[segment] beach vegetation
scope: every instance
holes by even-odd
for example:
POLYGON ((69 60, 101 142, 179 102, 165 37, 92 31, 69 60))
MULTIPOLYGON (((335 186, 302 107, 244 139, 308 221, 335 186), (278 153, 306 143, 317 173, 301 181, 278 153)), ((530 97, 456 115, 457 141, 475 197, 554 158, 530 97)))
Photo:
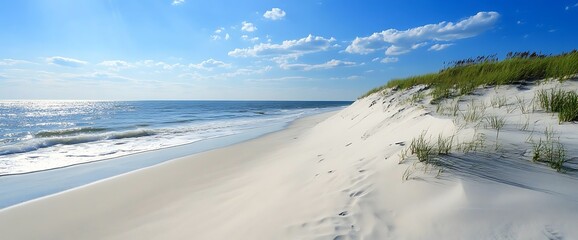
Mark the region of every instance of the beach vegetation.
POLYGON ((474 136, 471 141, 462 142, 456 145, 457 150, 463 152, 463 153, 476 152, 483 149, 485 146, 485 142, 486 138, 485 134, 481 133, 476 133, 478 134, 474 134, 474 136))
POLYGON ((412 94, 411 99, 411 103, 417 103, 423 100, 425 97, 426 96, 424 92, 422 91, 412 94))
POLYGON ((415 154, 420 162, 422 162, 429 163, 433 156, 434 150, 434 144, 430 143, 430 141, 426 139, 425 134, 426 136, 426 132, 421 133, 417 138, 412 139, 412 141, 410 145, 410 148, 411 154, 415 154))
POLYGON ((412 176, 420 170, 423 170, 424 175, 425 174, 431 174, 436 173, 433 177, 437 179, 441 178, 446 169, 444 166, 440 165, 436 165, 429 163, 424 163, 417 161, 412 164, 408 166, 405 170, 402 175, 402 182, 407 181, 411 179, 415 179, 412 176))
POLYGON ((544 134, 546 138, 546 141, 552 141, 554 139, 554 135, 555 133, 552 127, 550 126, 551 127, 546 127, 545 131, 544 129, 544 134))
POLYGON ((544 141, 540 138, 537 143, 533 143, 533 154, 532 161, 537 162, 542 162, 548 164, 551 168, 556 170, 558 172, 562 172, 564 163, 567 161, 566 156, 566 151, 563 144, 558 141, 548 140, 544 141))
POLYGON ((415 165, 412 165, 408 166, 402 175, 402 181, 406 181, 409 180, 410 176, 414 173, 415 169, 415 165))
POLYGON ((422 101, 426 96, 425 92, 423 91, 419 91, 414 93, 409 94, 409 96, 405 97, 401 102, 401 104, 405 105, 406 104, 416 104, 422 101))
MULTIPOLYGON (((408 149, 410 154, 416 156, 419 162, 431 163, 434 158, 439 155, 447 155, 451 152, 453 144, 454 139, 454 135, 444 138, 442 134, 438 135, 437 143, 433 142, 426 138, 427 132, 422 132, 418 137, 413 139, 408 149)), ((408 153, 402 151, 401 156, 405 158, 407 157, 408 153)))
POLYGON ((507 54, 505 59, 500 61, 495 55, 483 56, 450 62, 439 72, 404 78, 391 80, 386 84, 382 86, 374 88, 359 98, 366 97, 373 93, 382 91, 389 88, 396 89, 406 89, 418 85, 423 84, 432 88, 431 94, 433 104, 442 99, 462 95, 470 94, 479 86, 494 86, 511 84, 522 81, 530 81, 553 78, 558 79, 562 81, 578 73, 578 51, 574 50, 573 51, 556 55, 546 55, 534 52, 512 52, 507 54))
POLYGON ((526 102, 525 98, 517 96, 516 97, 516 101, 517 105, 523 115, 524 114, 529 113, 529 108, 526 102))
POLYGON ((486 109, 486 106, 482 104, 480 105, 476 105, 472 98, 471 103, 468 103, 466 112, 463 114, 463 118, 466 122, 467 123, 471 123, 478 122, 484 118, 486 109))
POLYGON ((438 134, 437 149, 437 154, 442 155, 446 155, 450 153, 452 149, 453 141, 454 137, 453 135, 449 137, 445 138, 440 134, 439 136, 438 134))
POLYGON ((558 172, 563 172, 564 163, 568 161, 566 157, 566 150, 563 144, 559 140, 554 137, 555 134, 553 129, 551 127, 547 127, 544 132, 545 140, 540 139, 536 142, 532 142, 532 162, 540 162, 548 164, 551 168, 556 170, 558 172))
POLYGON ((531 130, 529 135, 526 138, 525 142, 528 143, 532 143, 534 138, 533 139, 535 131, 535 125, 532 130, 531 130))
POLYGON ((436 113, 443 115, 445 114, 445 109, 446 109, 444 105, 440 104, 437 104, 436 107, 436 113))
POLYGON ((548 90, 542 89, 537 92, 537 97, 540 107, 547 112, 558 113, 558 118, 560 123, 563 122, 578 121, 578 94, 574 91, 565 91, 561 89, 552 89, 548 90))
POLYGON ((399 154, 399 160, 398 164, 400 164, 407 159, 409 155, 408 152, 411 149, 407 148, 405 148, 401 150, 399 154))
POLYGON ((500 130, 504 127, 506 122, 504 117, 492 116, 488 117, 486 119, 487 126, 492 128, 496 130, 496 142, 495 147, 496 145, 496 151, 498 148, 498 142, 500 130))
POLYGON ((459 103, 459 99, 456 99, 452 108, 451 107, 452 112, 452 116, 455 117, 459 116, 458 115, 459 110, 460 112, 459 103))
POLYGON ((530 117, 526 115, 525 120, 524 122, 520 124, 519 130, 523 131, 527 131, 529 126, 530 117))
MULTIPOLYGON (((530 130, 530 112, 534 112, 536 108, 540 108, 547 112, 557 113, 560 122, 578 121, 578 93, 574 91, 567 91, 560 89, 539 90, 531 100, 522 96, 515 96, 515 101, 508 102, 507 96, 497 94, 491 98, 489 102, 475 102, 475 98, 460 105, 463 100, 462 96, 473 94, 481 87, 493 87, 498 88, 502 85, 517 84, 523 85, 531 84, 535 81, 558 81, 562 82, 568 79, 578 77, 578 51, 574 51, 557 55, 546 55, 539 53, 521 52, 508 54, 505 59, 500 60, 494 55, 486 56, 451 62, 438 72, 389 81, 386 85, 372 89, 362 97, 378 92, 406 90, 419 85, 425 85, 428 91, 419 92, 408 97, 406 101, 414 103, 422 101, 429 94, 431 104, 436 105, 435 112, 441 115, 454 116, 454 123, 461 128, 460 122, 465 125, 476 124, 476 129, 480 126, 485 126, 496 130, 495 143, 497 150, 499 145, 499 137, 507 123, 504 116, 486 116, 488 106, 499 110, 505 106, 508 113, 512 113, 519 109, 521 114, 526 119, 522 119, 517 129, 524 131, 531 131, 525 142, 532 144, 532 158, 534 162, 544 163, 559 172, 563 171, 564 165, 567 161, 565 146, 558 140, 554 139, 554 132, 551 127, 546 129, 543 136, 536 142, 534 136, 535 126, 530 130)), ((443 155, 451 154, 452 150, 462 152, 466 154, 471 152, 486 151, 486 135, 482 133, 474 133, 473 138, 466 142, 454 141, 454 136, 446 137, 439 135, 436 141, 431 139, 423 132, 412 140, 408 148, 400 151, 400 163, 412 156, 417 157, 416 163, 424 163, 427 171, 428 165, 440 166, 443 155)), ((408 180, 415 169, 415 163, 413 167, 408 167, 403 175, 404 180, 408 180)))
POLYGON ((505 96, 501 96, 497 95, 490 99, 490 105, 495 108, 500 108, 506 105, 507 101, 506 97, 505 96))
POLYGON ((454 99, 453 102, 444 101, 439 103, 440 104, 436 104, 436 113, 441 114, 439 115, 444 115, 456 117, 460 111, 459 104, 459 99, 454 99))

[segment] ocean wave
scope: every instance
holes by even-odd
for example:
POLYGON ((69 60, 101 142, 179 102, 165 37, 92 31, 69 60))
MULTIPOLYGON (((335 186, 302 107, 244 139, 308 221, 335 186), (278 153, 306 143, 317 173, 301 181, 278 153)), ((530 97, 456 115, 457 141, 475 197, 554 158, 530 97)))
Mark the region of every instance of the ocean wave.
POLYGON ((79 128, 63 129, 53 130, 41 131, 35 134, 34 136, 38 138, 45 138, 63 136, 71 135, 75 135, 87 133, 94 133, 107 131, 109 129, 105 128, 86 127, 84 128, 79 128))
POLYGON ((71 136, 64 136, 45 138, 35 138, 16 144, 0 147, 0 155, 6 155, 29 152, 58 145, 70 145, 93 142, 105 140, 114 140, 128 138, 134 138, 155 135, 155 131, 144 129, 138 129, 136 130, 132 130, 120 132, 111 132, 103 134, 83 134, 71 136))
POLYGON ((187 123, 193 122, 199 119, 185 119, 183 120, 179 120, 167 121, 163 123, 172 124, 187 123))
POLYGON ((137 129, 139 130, 135 130, 120 132, 115 132, 114 134, 110 134, 108 138, 106 139, 117 139, 132 138, 148 136, 151 136, 156 134, 156 131, 148 129, 137 129))

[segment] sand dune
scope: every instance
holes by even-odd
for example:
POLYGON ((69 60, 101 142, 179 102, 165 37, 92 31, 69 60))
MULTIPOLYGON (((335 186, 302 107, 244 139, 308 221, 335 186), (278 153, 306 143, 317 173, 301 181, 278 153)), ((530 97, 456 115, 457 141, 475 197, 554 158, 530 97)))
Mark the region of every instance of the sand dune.
POLYGON ((574 123, 559 123, 556 117, 537 108, 532 100, 538 89, 560 88, 578 90, 578 81, 567 81, 562 84, 555 82, 523 87, 506 86, 476 90, 475 94, 435 105, 430 104, 424 87, 417 87, 404 91, 388 91, 371 95, 338 112, 301 119, 285 130, 236 145, 179 159, 9 208, 0 210, 0 231, 3 239, 578 239, 578 174, 575 169, 578 161, 578 125, 574 123), (566 149, 565 173, 559 173, 542 163, 532 162, 532 148, 539 139, 546 139, 549 134, 566 149), (451 139, 452 153, 432 156, 437 164, 423 164, 407 150, 411 142, 421 135, 433 145, 438 138, 451 139), (487 122, 490 117, 504 118, 505 124, 498 134, 487 122), (467 119, 473 109, 480 109, 482 116, 477 119, 467 119))

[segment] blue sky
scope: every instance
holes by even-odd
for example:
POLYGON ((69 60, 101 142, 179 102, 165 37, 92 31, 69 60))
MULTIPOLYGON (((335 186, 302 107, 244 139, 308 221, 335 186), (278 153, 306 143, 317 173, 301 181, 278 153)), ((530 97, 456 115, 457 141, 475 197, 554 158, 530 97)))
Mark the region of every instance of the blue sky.
POLYGON ((384 84, 391 79, 438 71, 444 62, 494 53, 501 57, 510 51, 539 51, 556 54, 578 48, 578 0, 568 1, 397 1, 375 0, 346 1, 328 0, 280 0, 258 1, 220 0, 203 1, 195 0, 20 0, 0 2, 0 99, 67 99, 120 100, 166 99, 249 100, 352 100, 374 87, 384 84))

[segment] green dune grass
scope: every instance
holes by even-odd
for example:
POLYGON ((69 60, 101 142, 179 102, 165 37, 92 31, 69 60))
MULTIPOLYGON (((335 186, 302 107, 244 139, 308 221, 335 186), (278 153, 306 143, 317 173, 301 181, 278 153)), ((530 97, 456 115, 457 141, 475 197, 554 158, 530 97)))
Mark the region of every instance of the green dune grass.
POLYGON ((510 84, 523 80, 533 80, 553 78, 563 80, 567 77, 578 73, 578 53, 575 49, 574 51, 557 55, 546 56, 528 52, 514 53, 509 53, 505 60, 499 61, 493 56, 485 57, 481 57, 453 62, 452 66, 443 69, 437 73, 433 73, 400 79, 396 79, 390 80, 387 84, 373 89, 359 98, 363 98, 373 93, 381 91, 388 88, 394 88, 405 89, 422 84, 427 85, 433 88, 432 93, 434 100, 438 100, 459 95, 463 95, 471 93, 476 87, 486 85, 492 86, 510 84))

